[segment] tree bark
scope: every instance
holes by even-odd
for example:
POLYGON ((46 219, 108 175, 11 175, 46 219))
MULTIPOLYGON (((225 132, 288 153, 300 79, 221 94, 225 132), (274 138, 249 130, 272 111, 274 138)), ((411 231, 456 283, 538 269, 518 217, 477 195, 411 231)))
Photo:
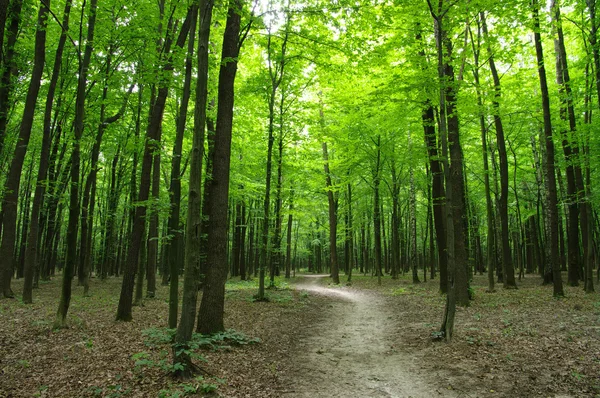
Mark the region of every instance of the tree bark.
MULTIPOLYGON (((191 93, 192 69, 192 59, 194 50, 196 30, 196 22, 198 18, 198 7, 195 7, 190 30, 185 65, 185 75, 183 91, 177 123, 176 137, 174 145, 171 166, 170 185, 169 189, 170 209, 168 224, 168 234, 172 237, 167 246, 167 268, 165 274, 170 274, 169 295, 169 328, 177 328, 179 280, 180 258, 179 253, 183 238, 181 231, 180 218, 181 192, 181 164, 183 140, 187 121, 188 106, 191 93)), ((201 164, 195 166, 202 168, 201 164)), ((201 179, 201 172, 199 178, 201 179)))
MULTIPOLYGON (((326 184, 328 203, 329 227, 329 239, 330 261, 330 273, 334 284, 340 284, 339 275, 339 271, 337 257, 337 204, 334 195, 330 170, 329 167, 329 156, 326 142, 323 142, 322 145, 324 170, 326 177, 326 184)), ((321 109, 321 120, 324 118, 323 113, 321 109)), ((323 126, 323 121, 320 122, 323 126)))
POLYGON ((83 134, 85 119, 85 105, 88 69, 90 64, 93 48, 95 24, 96 22, 97 0, 91 0, 89 13, 87 38, 84 53, 80 59, 75 108, 74 137, 71 159, 70 177, 69 218, 67 229, 67 253, 63 277, 61 297, 54 326, 58 328, 66 327, 66 318, 70 303, 71 295, 71 285, 74 271, 77 261, 77 240, 80 211, 79 195, 80 171, 80 141, 83 134))
POLYGON ((381 154, 381 139, 379 134, 376 142, 377 151, 375 163, 375 167, 373 171, 373 187, 374 191, 373 208, 374 243, 375 261, 375 269, 378 279, 378 285, 381 285, 382 269, 381 237, 381 225, 380 202, 380 194, 379 190, 380 182, 381 154))
POLYGON ((581 225, 581 241, 583 248, 584 262, 588 252, 588 211, 585 199, 585 189, 579 153, 579 146, 577 138, 576 118, 574 108, 570 78, 559 5, 557 0, 553 0, 552 6, 554 13, 553 18, 557 35, 555 43, 557 82, 561 96, 561 119, 568 120, 569 132, 561 128, 563 151, 567 165, 566 169, 567 181, 567 198, 569 215, 567 228, 568 242, 568 283, 572 286, 578 286, 580 277, 579 272, 581 263, 579 233, 579 225, 581 225))
MULTIPOLYGON (((160 166, 161 160, 160 149, 154 155, 153 163, 152 184, 152 206, 148 229, 147 253, 147 263, 141 265, 146 268, 146 272, 147 290, 146 297, 153 298, 156 290, 156 273, 158 261, 159 237, 158 229, 159 227, 159 209, 158 207, 160 199, 160 166)), ((138 306, 142 301, 142 297, 139 297, 138 306)), ((143 296, 141 287, 140 289, 140 296, 143 296)))
MULTIPOLYGON (((160 142, 162 120, 169 89, 170 78, 173 70, 171 47, 170 43, 172 39, 169 37, 165 44, 165 53, 169 54, 168 59, 162 70, 165 79, 161 80, 156 99, 152 105, 152 111, 146 134, 138 197, 138 202, 143 203, 148 200, 152 167, 152 159, 156 144, 160 142)), ((133 225, 124 273, 116 319, 120 321, 132 321, 132 308, 133 290, 143 232, 145 228, 146 205, 137 205, 135 211, 133 225)), ((185 21, 181 27, 176 43, 177 47, 182 48, 185 43, 190 27, 191 21, 192 7, 189 7, 185 21)))
POLYGON ((512 260, 509 238, 508 211, 508 190, 509 178, 506 142, 502 120, 500 113, 501 88, 499 75, 497 71, 491 46, 488 39, 489 39, 485 15, 482 11, 480 15, 482 26, 483 35, 487 42, 488 60, 494 83, 494 97, 492 101, 494 112, 493 118, 496 131, 496 142, 498 150, 500 178, 500 197, 498 203, 500 218, 501 230, 502 262, 504 278, 504 288, 516 288, 513 259, 512 260))
MULTIPOLYGON (((4 214, 2 231, 4 231, 2 242, 0 246, 0 277, 2 281, 3 294, 7 297, 11 297, 10 279, 12 275, 12 266, 14 246, 14 232, 10 232, 7 228, 15 227, 10 225, 11 211, 16 215, 16 208, 21 172, 32 128, 38 94, 40 88, 45 59, 46 30, 49 4, 42 2, 39 9, 36 33, 34 63, 19 134, 19 140, 17 144, 5 186, 5 196, 3 200, 2 210, 4 214), (12 246, 10 240, 11 234, 13 238, 12 246)), ((41 187, 46 175, 38 174, 35 197, 39 199, 34 201, 34 208, 32 209, 31 228, 27 239, 28 243, 25 253, 24 264, 24 274, 23 303, 32 303, 33 268, 37 252, 38 227, 39 223, 39 210, 43 193, 41 187)), ((50 145, 50 137, 44 135, 43 140, 40 165, 41 173, 45 173, 50 145)))
MULTIPOLYGON (((17 75, 18 71, 15 59, 15 45, 19 34, 23 1, 21 0, 12 0, 7 8, 6 4, 0 4, 1 7, 8 10, 9 24, 6 33, 7 38, 5 47, 0 47, 1 58, 0 67, 2 74, 0 78, 0 154, 4 153, 4 144, 9 110, 12 105, 9 99, 13 89, 12 80, 17 75)), ((0 30, 0 35, 3 41, 5 29, 0 30)), ((0 16, 3 12, 4 11, 0 11, 0 16)))
POLYGON ((539 10, 538 0, 532 0, 532 11, 534 23, 534 38, 541 92, 544 126, 545 152, 545 176, 547 192, 546 199, 546 210, 548 218, 547 232, 548 236, 547 242, 550 254, 546 260, 546 265, 551 271, 554 289, 553 293, 555 297, 564 296, 560 266, 558 262, 558 215, 555 167, 554 143, 552 135, 551 113, 548 88, 545 71, 543 50, 540 31, 539 10))
MULTIPOLYGON (((497 267, 496 252, 496 242, 494 228, 495 222, 493 204, 490 192, 489 166, 487 142, 487 129, 483 107, 479 74, 479 61, 480 49, 475 47, 475 43, 472 39, 475 65, 473 72, 476 87, 477 99, 477 103, 479 110, 479 119, 481 135, 483 167, 484 171, 484 188, 486 200, 487 232, 487 249, 486 258, 487 256, 486 266, 488 274, 488 292, 495 292, 494 281, 494 271, 497 267)), ((477 42, 480 43, 480 31, 478 30, 477 42)))
POLYGON ((214 140, 214 153, 212 179, 207 187, 208 193, 208 217, 209 221, 207 263, 207 273, 203 289, 203 295, 200 307, 198 323, 200 332, 204 334, 210 334, 224 330, 223 316, 224 312, 225 286, 227 274, 227 213, 229 190, 230 163, 234 97, 234 86, 237 69, 240 47, 243 40, 239 38, 241 17, 240 13, 244 5, 243 0, 230 0, 228 14, 223 41, 221 64, 219 75, 218 94, 217 123, 214 140))

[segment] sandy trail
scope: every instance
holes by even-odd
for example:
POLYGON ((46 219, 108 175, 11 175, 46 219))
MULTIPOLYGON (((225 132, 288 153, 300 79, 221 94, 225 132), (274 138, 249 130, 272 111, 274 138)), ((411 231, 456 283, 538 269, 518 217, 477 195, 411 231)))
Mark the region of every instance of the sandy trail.
POLYGON ((327 276, 308 276, 295 286, 299 290, 331 297, 329 306, 323 309, 326 315, 323 322, 309 326, 299 334, 298 352, 294 354, 294 373, 287 384, 291 388, 286 392, 285 397, 437 397, 444 396, 444 390, 440 390, 432 383, 428 383, 432 376, 423 371, 418 365, 421 359, 418 353, 407 351, 398 340, 400 324, 399 314, 394 314, 387 304, 385 296, 372 292, 364 292, 341 288, 329 288, 318 285, 318 278, 327 276))

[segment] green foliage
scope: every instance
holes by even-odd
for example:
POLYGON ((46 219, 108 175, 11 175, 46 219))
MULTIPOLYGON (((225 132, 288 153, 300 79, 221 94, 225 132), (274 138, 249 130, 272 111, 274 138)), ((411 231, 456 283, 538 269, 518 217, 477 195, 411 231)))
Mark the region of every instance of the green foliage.
POLYGON ((392 290, 392 296, 397 296, 409 294, 412 293, 405 287, 402 287, 392 290))
POLYGON ((231 346, 231 345, 238 346, 256 344, 261 342, 260 339, 248 336, 241 332, 236 331, 233 329, 228 329, 225 331, 209 335, 194 333, 191 342, 197 344, 197 348, 209 348, 216 349, 231 346))
POLYGON ((174 341, 174 339, 177 329, 161 328, 150 328, 142 331, 142 334, 145 338, 144 342, 147 346, 152 347, 168 344, 174 341))
POLYGON ((157 368, 169 374, 176 374, 185 370, 184 362, 174 361, 169 357, 168 351, 173 350, 176 359, 185 356, 195 361, 206 362, 206 358, 197 352, 202 349, 209 349, 213 350, 230 348, 232 346, 239 346, 260 343, 260 339, 247 336, 244 334, 231 329, 211 335, 206 335, 194 333, 191 340, 185 344, 177 344, 173 342, 176 330, 167 328, 152 328, 141 331, 146 338, 144 343, 150 348, 165 347, 169 347, 169 350, 162 350, 159 359, 154 359, 150 353, 146 351, 139 352, 132 355, 131 358, 134 362, 134 371, 139 374, 146 368, 157 368))
MULTIPOLYGON (((136 373, 140 373, 146 368, 158 368, 167 373, 172 374, 185 370, 184 365, 179 362, 172 362, 169 357, 165 356, 158 360, 153 360, 148 352, 139 352, 132 355, 131 359, 134 360, 134 370, 136 373)), ((206 361, 203 357, 190 350, 184 349, 180 349, 175 353, 179 356, 184 352, 194 359, 206 361)))
POLYGON ((47 392, 48 388, 48 386, 46 385, 42 385, 38 387, 38 392, 34 393, 33 397, 40 397, 47 392))
POLYGON ((96 386, 92 386, 87 390, 95 396, 101 396, 109 398, 119 398, 131 395, 132 392, 130 388, 124 389, 121 384, 113 384, 104 388, 96 386))
POLYGON ((178 398, 200 394, 207 394, 209 395, 215 392, 218 388, 220 383, 222 384, 225 380, 214 378, 214 382, 206 380, 203 376, 197 376, 190 382, 181 383, 174 385, 170 388, 160 390, 158 397, 165 398, 178 398))

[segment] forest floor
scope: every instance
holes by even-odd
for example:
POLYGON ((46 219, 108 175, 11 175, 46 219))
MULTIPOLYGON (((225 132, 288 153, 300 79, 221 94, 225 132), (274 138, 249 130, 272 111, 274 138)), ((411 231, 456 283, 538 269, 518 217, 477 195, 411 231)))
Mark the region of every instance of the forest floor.
MULTIPOLYGON (((34 293, 35 304, 26 307, 18 299, 0 300, 0 397, 170 397, 199 396, 214 389, 213 396, 238 397, 600 397, 600 294, 586 295, 581 288, 565 287, 567 297, 559 300, 552 298, 552 287, 540 285, 538 276, 529 275, 519 283, 519 290, 505 290, 499 286, 494 294, 487 293, 485 276, 476 276, 473 285, 475 299, 469 308, 458 308, 453 343, 434 342, 431 337, 440 325, 445 298, 438 294, 438 280, 413 285, 408 276, 395 280, 385 277, 379 287, 375 277, 355 275, 351 286, 329 286, 329 277, 299 276, 288 283, 278 278, 277 288, 268 291, 270 302, 252 302, 257 280, 249 282, 229 281, 226 287, 226 326, 261 341, 255 344, 232 331, 223 335, 229 343, 213 341, 212 348, 198 351, 207 361, 198 363, 205 371, 204 376, 185 382, 172 379, 167 372, 171 362, 167 331, 168 287, 159 287, 156 299, 146 299, 143 306, 134 308, 134 322, 124 323, 114 321, 121 279, 91 280, 90 297, 82 297, 82 287, 74 287, 68 329, 52 330, 60 290, 60 278, 43 284, 34 293)), ((21 291, 23 282, 16 280, 12 286, 16 293, 21 291)))

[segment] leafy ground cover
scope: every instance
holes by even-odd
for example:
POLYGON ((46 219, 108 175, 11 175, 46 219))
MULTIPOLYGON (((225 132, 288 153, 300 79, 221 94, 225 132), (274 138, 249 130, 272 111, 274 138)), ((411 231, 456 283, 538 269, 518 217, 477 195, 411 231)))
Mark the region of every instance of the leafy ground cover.
MULTIPOLYGON (((390 351, 400 352, 412 361, 409 371, 429 385, 433 396, 464 397, 549 397, 553 396, 600 397, 600 298, 598 294, 587 295, 579 288, 566 287, 566 299, 551 299, 551 287, 541 286, 536 276, 527 276, 516 291, 499 288, 495 294, 486 293, 486 277, 476 275, 473 287, 475 298, 470 307, 458 309, 454 342, 450 344, 434 342, 431 337, 441 322, 444 298, 437 293, 438 280, 413 285, 407 277, 394 281, 385 277, 381 286, 370 276, 354 275, 352 286, 329 286, 327 278, 317 279, 323 292, 294 289, 295 282, 278 282, 279 288, 269 291, 270 302, 253 302, 252 297, 256 290, 256 282, 231 282, 227 284, 226 326, 235 330, 210 341, 198 353, 205 361, 197 360, 206 373, 191 381, 179 382, 169 377, 170 349, 168 344, 166 287, 160 287, 155 298, 134 309, 134 322, 124 323, 114 322, 120 279, 92 280, 91 297, 82 297, 82 288, 76 286, 69 316, 70 328, 62 330, 51 330, 59 295, 59 279, 44 284, 36 292, 34 305, 25 306, 18 300, 0 300, 0 397, 172 397, 195 396, 254 397, 302 396, 302 370, 306 351, 325 357, 324 348, 308 346, 314 336, 327 328, 339 329, 339 338, 343 339, 349 323, 335 321, 358 307, 346 299, 356 291, 381 308, 391 345, 390 351)), ((368 382, 358 366, 355 383, 368 382)), ((337 370, 333 361, 331 375, 335 379, 337 370)), ((15 281, 15 291, 20 291, 21 281, 15 281)), ((378 384, 376 377, 368 383, 378 384)))
MULTIPOLYGON (((278 374, 283 371, 288 353, 292 333, 304 319, 316 310, 318 298, 307 296, 281 285, 281 289, 269 291, 270 303, 253 303, 252 297, 257 287, 254 282, 227 283, 226 325, 245 336, 261 340, 260 344, 220 344, 220 348, 207 348, 198 352, 207 362, 197 361, 207 373, 200 378, 181 383, 171 378, 168 373, 171 362, 170 347, 161 340, 166 332, 168 309, 168 287, 159 287, 157 298, 144 300, 144 306, 134 308, 134 321, 129 323, 114 322, 121 282, 117 279, 100 280, 92 278, 91 297, 82 297, 82 287, 75 287, 69 317, 70 328, 62 330, 53 330, 52 325, 58 303, 60 282, 58 277, 35 291, 34 305, 26 306, 16 300, 0 300, 0 397, 172 397, 210 395, 210 390, 217 389, 212 395, 235 396, 278 396, 278 374)), ((21 290, 21 281, 15 281, 15 293, 21 290)))

